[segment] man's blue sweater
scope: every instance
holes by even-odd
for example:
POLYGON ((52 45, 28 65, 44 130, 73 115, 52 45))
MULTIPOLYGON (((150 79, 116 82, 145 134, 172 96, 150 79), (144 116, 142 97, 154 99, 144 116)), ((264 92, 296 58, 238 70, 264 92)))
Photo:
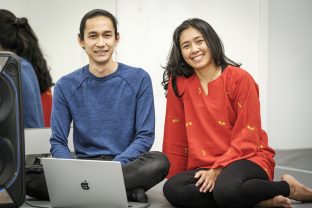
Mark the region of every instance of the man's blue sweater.
POLYGON ((52 135, 50 140, 51 146, 51 152, 54 157, 67 158, 72 158, 67 143, 67 139, 70 129, 71 122, 73 122, 73 139, 76 156, 80 158, 96 157, 102 155, 108 155, 115 156, 114 160, 126 163, 135 159, 141 154, 150 150, 154 140, 155 119, 153 93, 151 80, 149 76, 143 69, 131 67, 119 62, 117 70, 113 73, 102 78, 97 77, 90 73, 88 65, 81 68, 68 75, 61 78, 56 84, 54 88, 53 103, 51 123, 52 135))

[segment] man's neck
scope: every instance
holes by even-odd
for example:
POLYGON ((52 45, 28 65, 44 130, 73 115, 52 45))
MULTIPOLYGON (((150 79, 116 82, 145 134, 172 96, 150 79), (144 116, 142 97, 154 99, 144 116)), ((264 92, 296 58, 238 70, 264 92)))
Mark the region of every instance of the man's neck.
POLYGON ((97 77, 104 77, 115 72, 117 70, 118 64, 117 62, 112 61, 112 62, 104 64, 98 64, 94 63, 89 65, 89 69, 92 74, 97 77))

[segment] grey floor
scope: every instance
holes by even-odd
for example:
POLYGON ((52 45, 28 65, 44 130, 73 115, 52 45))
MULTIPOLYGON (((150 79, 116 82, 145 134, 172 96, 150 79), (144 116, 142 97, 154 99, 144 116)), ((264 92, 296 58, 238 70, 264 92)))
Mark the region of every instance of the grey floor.
MULTIPOLYGON (((276 163, 275 176, 274 180, 280 180, 281 176, 286 173, 293 175, 297 179, 302 183, 311 188, 312 188, 312 149, 302 149, 298 150, 278 150, 275 159, 276 163)), ((293 208, 312 208, 312 203, 309 203, 303 204, 299 202, 294 201, 292 202, 293 208)))
MULTIPOLYGON (((288 173, 296 177, 299 181, 308 186, 312 188, 312 162, 310 161, 312 158, 312 149, 302 149, 298 150, 278 150, 275 158, 276 162, 275 180, 279 180, 284 173, 288 173)), ((164 197, 162 193, 162 187, 164 182, 160 183, 147 192, 149 199, 150 204, 151 202, 151 208, 174 208, 164 197)), ((31 198, 27 198, 27 202, 32 205, 46 207, 50 207, 50 203, 47 201, 38 201, 31 198)), ((300 202, 292 201, 293 208, 312 208, 312 203, 301 204, 300 202)), ((22 207, 24 208, 31 207, 25 204, 22 207)))

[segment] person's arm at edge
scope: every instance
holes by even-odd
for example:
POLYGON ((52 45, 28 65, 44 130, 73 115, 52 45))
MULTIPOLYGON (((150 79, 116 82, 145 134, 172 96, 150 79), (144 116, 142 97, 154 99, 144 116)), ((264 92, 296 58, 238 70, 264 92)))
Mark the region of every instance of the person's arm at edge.
POLYGON ((51 147, 50 151, 53 157, 60 158, 72 158, 70 151, 68 147, 68 137, 70 129, 70 126, 72 119, 68 106, 67 102, 62 92, 61 84, 57 83, 54 88, 53 101, 51 117, 51 126, 52 134, 50 139, 51 147))
MULTIPOLYGON (((163 153, 167 156, 170 162, 170 169, 167 178, 169 178, 174 175, 178 173, 187 169, 188 154, 187 141, 186 129, 185 125, 184 106, 182 100, 182 98, 178 98, 175 94, 173 90, 171 81, 170 79, 168 86, 167 96, 166 113, 164 129, 163 149, 163 153)), ((177 80, 177 85, 183 88, 182 80, 177 80)), ((178 93, 183 93, 182 91, 178 93)))

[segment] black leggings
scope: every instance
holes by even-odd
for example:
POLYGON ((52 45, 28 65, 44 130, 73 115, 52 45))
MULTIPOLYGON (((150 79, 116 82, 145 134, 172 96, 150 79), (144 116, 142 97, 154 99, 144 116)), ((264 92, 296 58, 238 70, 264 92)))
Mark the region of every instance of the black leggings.
POLYGON ((203 193, 199 192, 199 188, 195 186, 196 180, 193 175, 201 169, 199 169, 183 172, 176 175, 171 178, 165 183, 163 188, 164 194, 168 201, 175 206, 181 207, 212 208, 249 208, 254 206, 264 200, 272 198, 278 195, 282 195, 288 197, 290 193, 290 188, 287 182, 282 181, 276 182, 269 181, 266 172, 259 166, 253 162, 246 160, 241 160, 235 162, 223 169, 223 170, 216 180, 213 192, 203 193))

